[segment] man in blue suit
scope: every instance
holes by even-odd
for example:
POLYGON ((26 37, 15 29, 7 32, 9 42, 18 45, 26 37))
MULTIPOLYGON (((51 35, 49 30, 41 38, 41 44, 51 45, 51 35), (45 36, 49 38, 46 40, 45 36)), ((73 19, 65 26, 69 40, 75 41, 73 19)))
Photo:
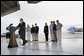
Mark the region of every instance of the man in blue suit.
POLYGON ((54 42, 57 42, 57 37, 56 30, 57 32, 55 21, 53 21, 53 30, 54 38, 54 42))

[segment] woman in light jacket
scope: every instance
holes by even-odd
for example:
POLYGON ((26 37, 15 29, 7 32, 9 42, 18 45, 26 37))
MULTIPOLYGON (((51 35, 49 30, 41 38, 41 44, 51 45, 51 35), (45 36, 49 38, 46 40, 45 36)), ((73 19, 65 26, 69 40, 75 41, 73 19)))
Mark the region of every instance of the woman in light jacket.
POLYGON ((29 25, 27 25, 27 40, 30 41, 31 39, 31 29, 29 25))

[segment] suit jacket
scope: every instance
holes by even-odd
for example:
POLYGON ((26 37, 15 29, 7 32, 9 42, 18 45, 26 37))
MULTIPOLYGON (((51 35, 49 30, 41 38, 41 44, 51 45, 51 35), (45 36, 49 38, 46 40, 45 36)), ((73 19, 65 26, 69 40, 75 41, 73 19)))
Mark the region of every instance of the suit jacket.
POLYGON ((56 28, 56 24, 53 24, 53 31, 54 31, 58 30, 56 28))
POLYGON ((16 27, 20 27, 19 31, 19 35, 21 33, 25 34, 25 22, 22 22, 22 25, 20 22, 19 25, 16 27))
POLYGON ((35 28, 35 32, 37 35, 39 31, 39 27, 37 25, 35 28))
POLYGON ((44 26, 44 33, 48 33, 49 31, 48 30, 48 26, 44 26))
POLYGON ((35 27, 32 27, 31 29, 31 33, 35 33, 35 27))

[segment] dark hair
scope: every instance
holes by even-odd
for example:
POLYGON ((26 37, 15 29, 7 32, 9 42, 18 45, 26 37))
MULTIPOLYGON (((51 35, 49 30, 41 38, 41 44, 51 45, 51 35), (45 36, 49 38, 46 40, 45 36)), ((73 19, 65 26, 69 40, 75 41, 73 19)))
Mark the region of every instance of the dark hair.
POLYGON ((37 23, 34 24, 37 25, 37 23))
POLYGON ((59 20, 56 21, 59 22, 59 20))
POLYGON ((32 26, 34 26, 33 23, 32 26))
POLYGON ((44 23, 47 24, 47 22, 44 23))
POLYGON ((22 20, 23 21, 22 17, 20 20, 22 20))
POLYGON ((52 22, 55 23, 55 21, 52 22))
POLYGON ((53 22, 52 20, 51 23, 53 22))

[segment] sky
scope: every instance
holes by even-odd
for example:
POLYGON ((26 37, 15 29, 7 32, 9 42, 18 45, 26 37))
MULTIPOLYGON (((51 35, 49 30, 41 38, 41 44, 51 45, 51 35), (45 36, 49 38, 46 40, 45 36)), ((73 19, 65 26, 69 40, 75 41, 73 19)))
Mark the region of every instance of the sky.
POLYGON ((62 28, 64 32, 67 28, 68 28, 75 25, 76 26, 83 27, 83 1, 43 1, 36 4, 30 4, 26 2, 28 1, 19 1, 20 6, 20 10, 17 11, 13 13, 7 15, 3 17, 1 17, 1 34, 7 32, 6 28, 9 24, 13 23, 13 26, 17 26, 19 23, 19 19, 22 18, 23 18, 26 24, 26 27, 28 23, 30 26, 31 27, 33 23, 35 25, 36 22, 39 27, 39 31, 40 29, 39 33, 43 33, 43 29, 46 21, 48 24, 49 25, 50 25, 50 21, 54 21, 58 20, 61 21, 59 22, 63 24, 63 28, 62 28))

